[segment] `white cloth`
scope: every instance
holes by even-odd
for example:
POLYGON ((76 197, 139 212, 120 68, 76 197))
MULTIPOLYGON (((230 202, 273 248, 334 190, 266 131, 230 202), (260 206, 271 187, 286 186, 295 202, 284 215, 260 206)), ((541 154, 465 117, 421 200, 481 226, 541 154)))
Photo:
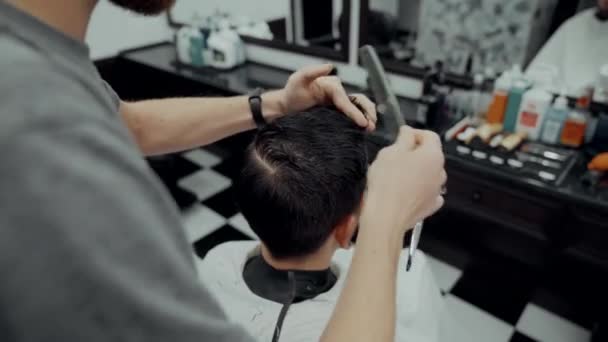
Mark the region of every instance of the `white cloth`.
POLYGON ((569 93, 575 95, 585 86, 595 84, 601 66, 608 63, 608 21, 601 22, 594 17, 596 9, 592 8, 584 11, 566 21, 553 35, 543 47, 527 69, 529 71, 539 66, 550 65, 557 67, 559 80, 563 81, 569 93))
MULTIPOLYGON (((250 291, 243 279, 242 274, 246 260, 258 247, 259 242, 253 241, 227 242, 218 246, 209 252, 204 260, 197 260, 197 268, 201 278, 218 301, 230 320, 241 325, 258 341, 267 342, 271 340, 282 305, 259 297, 250 291)), ((400 261, 397 288, 397 310, 396 341, 434 342, 449 340, 439 336, 446 332, 440 326, 445 324, 444 303, 440 291, 430 270, 425 255, 418 250, 410 272, 405 272, 405 265, 407 250, 403 251, 400 261)), ((335 253, 332 263, 332 269, 337 270, 338 280, 335 286, 327 292, 309 300, 291 305, 284 321, 281 334, 281 341, 300 342, 318 341, 331 315, 344 283, 353 253, 353 250, 340 250, 335 253)))

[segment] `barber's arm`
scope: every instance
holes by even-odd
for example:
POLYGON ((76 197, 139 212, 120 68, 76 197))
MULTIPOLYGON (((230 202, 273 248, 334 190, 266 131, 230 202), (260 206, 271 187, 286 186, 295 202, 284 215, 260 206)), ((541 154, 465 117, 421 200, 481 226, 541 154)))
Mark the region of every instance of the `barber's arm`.
MULTIPOLYGON (((122 102, 120 112, 142 151, 146 156, 180 151, 209 144, 226 137, 255 127, 247 96, 223 98, 179 98, 133 102, 122 102)), ((357 95, 359 104, 365 110, 365 114, 352 104, 337 77, 328 76, 334 66, 327 64, 302 69, 291 76, 283 89, 262 94, 262 112, 266 120, 270 121, 284 114, 303 110, 315 105, 326 104, 333 104, 360 125, 371 130, 375 128, 376 115, 374 106, 365 96, 357 95)))
POLYGON ((396 277, 399 257, 405 232, 418 221, 434 213, 444 204, 440 189, 447 179, 444 169, 444 158, 439 138, 435 133, 403 127, 396 143, 380 152, 368 175, 368 189, 361 218, 357 245, 346 283, 332 317, 322 337, 322 342, 345 341, 374 341, 385 342, 394 341, 396 318, 396 277))

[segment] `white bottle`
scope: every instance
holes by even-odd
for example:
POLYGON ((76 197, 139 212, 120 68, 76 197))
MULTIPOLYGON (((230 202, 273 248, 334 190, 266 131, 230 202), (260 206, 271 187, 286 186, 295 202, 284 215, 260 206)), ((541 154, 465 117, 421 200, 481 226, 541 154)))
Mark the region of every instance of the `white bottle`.
POLYGON ((484 118, 488 107, 484 108, 483 93, 483 88, 484 78, 483 74, 475 74, 474 79, 474 83, 473 90, 471 96, 472 106, 472 110, 470 114, 470 118, 475 125, 480 125, 484 118))
POLYGON ((208 47, 213 55, 210 61, 211 66, 220 69, 229 69, 241 64, 245 61, 245 56, 243 43, 238 35, 235 31, 225 29, 218 31, 212 32, 208 40, 208 47))
POLYGON ((204 37, 198 28, 185 25, 176 33, 176 43, 177 57, 180 63, 197 67, 200 67, 204 65, 204 37))
POLYGON ((516 132, 519 133, 525 133, 530 140, 538 140, 540 136, 541 130, 546 113, 550 106, 551 105, 552 97, 551 93, 540 87, 535 87, 524 94, 517 119, 516 132))
POLYGON ((541 139, 542 142, 550 144, 558 144, 560 140, 563 125, 569 113, 568 101, 563 92, 555 101, 554 105, 548 109, 545 121, 543 125, 541 139))
POLYGON ((594 94, 594 101, 608 105, 608 64, 606 64, 601 67, 597 82, 596 87, 594 94))

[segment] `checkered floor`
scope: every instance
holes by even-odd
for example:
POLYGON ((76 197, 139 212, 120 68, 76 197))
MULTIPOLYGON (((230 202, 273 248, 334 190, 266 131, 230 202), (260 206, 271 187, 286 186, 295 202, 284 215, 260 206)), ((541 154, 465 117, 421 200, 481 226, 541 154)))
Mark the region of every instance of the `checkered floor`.
MULTIPOLYGON (((520 342, 531 341, 554 342, 589 342, 593 317, 587 317, 586 303, 571 292, 545 289, 540 283, 535 272, 495 257, 475 254, 449 246, 445 242, 423 239, 423 248, 431 261, 432 270, 442 291, 449 310, 473 338, 464 340, 457 337, 448 342, 520 342)), ((182 209, 184 223, 189 240, 193 243, 197 255, 202 258, 211 248, 226 241, 252 239, 256 238, 232 200, 231 188, 232 180, 238 169, 238 159, 218 146, 212 146, 207 149, 197 149, 172 158, 170 170, 173 180, 161 177, 182 209)))

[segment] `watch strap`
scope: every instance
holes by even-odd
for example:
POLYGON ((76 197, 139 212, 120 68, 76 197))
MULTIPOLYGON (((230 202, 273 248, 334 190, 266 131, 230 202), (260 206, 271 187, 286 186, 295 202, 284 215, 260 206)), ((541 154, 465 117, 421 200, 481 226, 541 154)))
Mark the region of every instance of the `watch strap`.
POLYGON ((255 123, 258 128, 262 127, 267 124, 267 123, 262 113, 262 100, 261 95, 263 89, 257 88, 250 96, 248 100, 253 119, 255 123))

